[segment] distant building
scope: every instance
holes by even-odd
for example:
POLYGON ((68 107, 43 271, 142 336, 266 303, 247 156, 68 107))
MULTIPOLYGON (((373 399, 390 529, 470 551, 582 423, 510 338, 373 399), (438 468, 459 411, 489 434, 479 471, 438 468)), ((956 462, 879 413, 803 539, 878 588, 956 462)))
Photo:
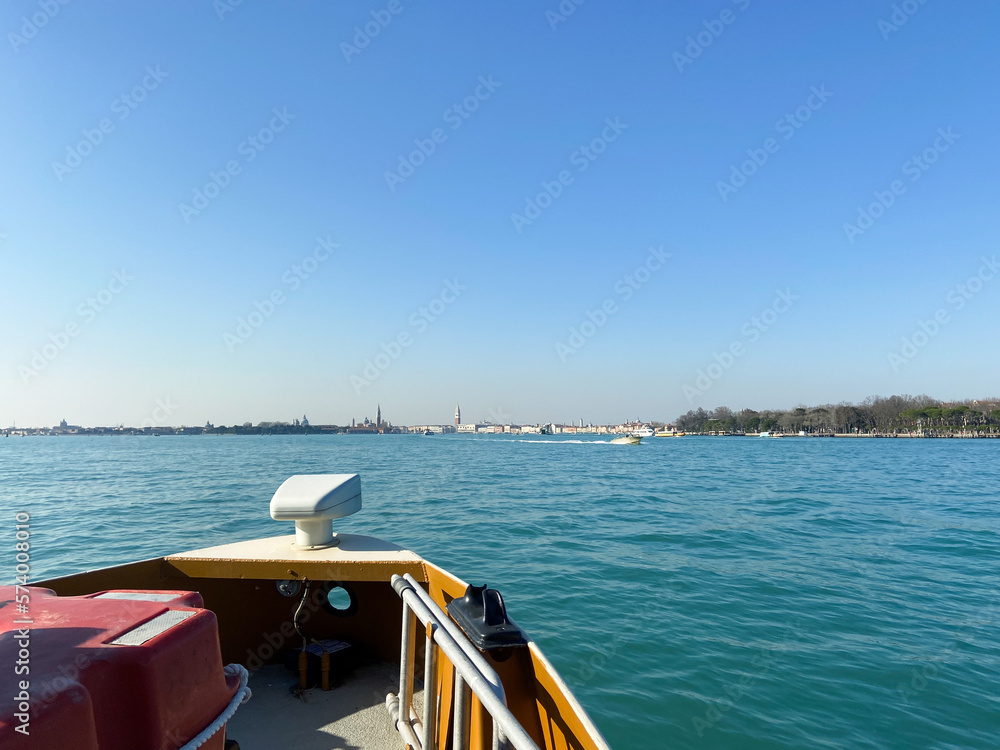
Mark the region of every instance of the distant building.
POLYGON ((456 432, 455 426, 446 424, 444 425, 413 425, 406 428, 401 428, 401 431, 412 433, 422 434, 426 432, 430 432, 433 434, 450 434, 456 432))
POLYGON ((79 434, 83 428, 77 425, 70 425, 65 420, 61 420, 59 426, 52 428, 52 434, 79 434))
POLYGON ((461 424, 461 417, 460 406, 456 405, 455 415, 454 419, 456 428, 461 424))
POLYGON ((400 433, 400 429, 392 426, 391 422, 382 419, 380 404, 377 406, 376 419, 373 423, 367 416, 362 423, 356 424, 354 419, 352 419, 351 427, 346 430, 348 433, 363 434, 377 434, 400 433))
POLYGON ((378 430, 375 424, 366 417, 362 423, 358 424, 352 419, 352 426, 347 431, 348 433, 359 434, 377 434, 378 430))

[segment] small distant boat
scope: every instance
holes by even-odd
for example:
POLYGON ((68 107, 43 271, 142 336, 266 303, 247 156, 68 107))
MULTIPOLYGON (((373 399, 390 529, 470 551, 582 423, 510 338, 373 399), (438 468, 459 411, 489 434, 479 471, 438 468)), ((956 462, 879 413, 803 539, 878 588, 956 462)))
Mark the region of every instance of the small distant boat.
POLYGON ((662 430, 656 432, 654 436, 657 437, 678 437, 685 436, 686 432, 680 432, 672 431, 662 430))
POLYGON ((631 434, 640 437, 654 437, 654 431, 649 427, 643 427, 639 429, 632 432, 631 434))
POLYGON ((611 444, 626 445, 636 445, 640 444, 642 438, 639 435, 631 434, 628 435, 617 437, 610 441, 611 444))
POLYGON ((766 431, 759 433, 759 437, 764 438, 781 438, 785 435, 778 433, 773 433, 766 431))
POLYGON ((425 430, 423 433, 423 435, 427 436, 435 434, 430 430, 425 430))

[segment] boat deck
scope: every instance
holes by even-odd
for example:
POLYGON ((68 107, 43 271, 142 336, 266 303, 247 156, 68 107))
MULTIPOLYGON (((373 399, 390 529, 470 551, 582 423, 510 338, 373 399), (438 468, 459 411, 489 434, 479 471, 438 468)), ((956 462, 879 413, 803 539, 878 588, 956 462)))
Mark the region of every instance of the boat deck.
MULTIPOLYGON (((280 665, 268 665, 252 673, 249 683, 253 696, 246 704, 242 705, 227 726, 227 736, 239 743, 241 750, 274 750, 279 747, 300 750, 399 750, 403 744, 400 736, 391 725, 385 703, 386 693, 398 691, 399 669, 397 665, 380 663, 357 668, 352 676, 339 687, 325 692, 315 687, 298 697, 291 691, 296 682, 295 675, 280 665)), ((415 703, 422 705, 422 692, 417 692, 415 703)))
MULTIPOLYGON (((394 576, 413 576, 408 586, 421 586, 435 608, 423 616, 409 607, 407 621, 412 640, 407 662, 417 684, 423 678, 427 619, 453 622, 441 608, 467 592, 468 584, 410 551, 371 536, 340 534, 338 546, 307 550, 295 547, 292 535, 238 542, 140 561, 39 582, 63 597, 85 597, 101 591, 197 592, 216 619, 222 664, 241 664, 251 670, 250 687, 254 696, 230 719, 228 735, 244 750, 375 750, 404 748, 404 739, 397 733, 384 704, 387 693, 397 693, 405 592, 401 595, 391 584, 394 576), (300 613, 303 630, 311 639, 344 641, 356 647, 354 659, 361 661, 347 681, 330 692, 313 689, 298 697, 292 690, 299 680, 281 664, 297 648, 296 619, 300 613), (310 582, 310 588, 288 596, 280 581, 310 582)), ((605 741, 537 646, 532 643, 501 660, 487 656, 483 665, 461 663, 470 676, 503 683, 508 710, 496 704, 493 709, 509 735, 520 735, 521 746, 557 750, 610 750, 605 741)), ((430 719, 439 735, 454 736, 454 665, 440 646, 432 677, 443 689, 430 719)), ((457 627, 444 629, 455 644, 467 639, 457 627)), ((412 708, 422 717, 422 693, 413 696, 412 708)), ((492 732, 468 732, 489 744, 492 732)), ((409 591, 411 599, 424 599, 414 591, 409 591)))

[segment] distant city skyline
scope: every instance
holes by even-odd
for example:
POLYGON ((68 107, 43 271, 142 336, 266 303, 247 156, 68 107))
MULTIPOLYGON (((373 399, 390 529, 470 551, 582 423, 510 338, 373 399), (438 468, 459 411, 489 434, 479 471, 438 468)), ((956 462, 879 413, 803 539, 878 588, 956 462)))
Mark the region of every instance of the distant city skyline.
POLYGON ((1000 365, 1000 292, 995 177, 1000 167, 1000 105, 981 83, 995 66, 1000 5, 965 4, 868 2, 805 4, 723 0, 718 5, 581 3, 566 15, 557 2, 443 6, 410 2, 363 48, 353 40, 386 4, 233 5, 221 15, 209 4, 64 4, 33 31, 25 25, 45 13, 35 0, 15 0, 0 11, 3 121, 0 137, 0 425, 137 424, 147 420, 193 425, 285 420, 306 413, 314 423, 344 424, 381 407, 398 424, 451 423, 456 402, 470 421, 501 413, 512 422, 667 420, 696 407, 776 408, 905 393, 952 399, 992 395, 1000 365))
MULTIPOLYGON (((170 414, 174 411, 170 403, 160 401, 157 408, 150 417, 138 422, 76 423, 64 418, 53 424, 0 424, 0 430, 15 429, 42 429, 60 427, 111 428, 123 427, 127 428, 186 427, 209 427, 278 424, 293 426, 321 426, 334 425, 342 427, 351 427, 369 423, 374 426, 386 425, 408 427, 417 425, 426 426, 432 425, 457 428, 461 425, 536 425, 605 426, 625 424, 654 423, 672 424, 685 414, 680 413, 667 417, 649 417, 642 415, 624 416, 617 420, 597 421, 580 417, 576 419, 531 419, 515 420, 501 409, 490 409, 487 415, 469 422, 462 419, 460 406, 456 404, 452 422, 445 420, 421 420, 402 422, 383 417, 380 403, 376 403, 374 420, 367 415, 342 421, 321 421, 308 418, 305 413, 301 417, 262 419, 240 419, 229 421, 219 421, 209 420, 196 424, 168 420, 170 414)), ((762 407, 751 405, 735 407, 724 404, 715 404, 710 407, 701 407, 710 412, 719 407, 731 409, 735 413, 745 410, 760 412, 769 411, 785 411, 800 406, 814 407, 824 405, 836 406, 841 404, 858 405, 864 400, 853 402, 838 402, 826 401, 809 404, 801 403, 783 407, 762 407)), ((981 395, 977 398, 937 399, 943 403, 957 403, 962 402, 994 404, 1000 401, 1000 397, 981 395)), ((912 393, 934 399, 933 395, 912 393)))

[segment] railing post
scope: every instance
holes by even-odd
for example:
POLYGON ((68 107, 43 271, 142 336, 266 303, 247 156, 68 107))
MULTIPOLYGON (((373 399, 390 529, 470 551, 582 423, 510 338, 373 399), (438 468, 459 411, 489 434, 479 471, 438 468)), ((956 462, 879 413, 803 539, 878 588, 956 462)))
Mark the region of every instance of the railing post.
POLYGON ((454 750, 467 750, 467 720, 468 692, 464 680, 456 667, 454 671, 454 688, 455 692, 454 701, 454 739, 453 746, 454 750))
POLYGON ((412 694, 412 654, 413 650, 412 635, 413 630, 410 619, 410 608, 404 600, 402 608, 402 626, 400 667, 399 704, 400 721, 409 722, 409 710, 412 694))
POLYGON ((436 676, 437 657, 434 636, 438 626, 429 621, 426 626, 425 657, 424 698, 423 725, 424 733, 423 737, 422 750, 434 750, 435 731, 437 715, 436 676))
MULTIPOLYGON (((416 621, 425 624, 425 658, 423 722, 418 718, 412 706, 413 686, 412 667, 401 671, 401 690, 410 706, 399 705, 397 726, 405 742, 415 750, 439 750, 436 740, 440 735, 441 745, 447 742, 447 727, 439 731, 437 724, 440 713, 437 676, 438 650, 455 670, 455 750, 470 750, 466 728, 481 711, 493 718, 492 750, 540 750, 538 746, 519 723, 506 704, 502 682, 497 674, 443 610, 408 576, 394 575, 391 580, 394 589, 404 602, 404 628, 409 632, 400 639, 410 644, 403 657, 409 666, 415 663, 416 621), (412 621, 405 616, 411 612, 413 616, 412 621), (404 685, 408 673, 410 682, 404 685)), ((395 696, 389 695, 386 702, 391 714, 396 713, 395 696)), ((490 725, 483 716, 483 730, 490 725)))

